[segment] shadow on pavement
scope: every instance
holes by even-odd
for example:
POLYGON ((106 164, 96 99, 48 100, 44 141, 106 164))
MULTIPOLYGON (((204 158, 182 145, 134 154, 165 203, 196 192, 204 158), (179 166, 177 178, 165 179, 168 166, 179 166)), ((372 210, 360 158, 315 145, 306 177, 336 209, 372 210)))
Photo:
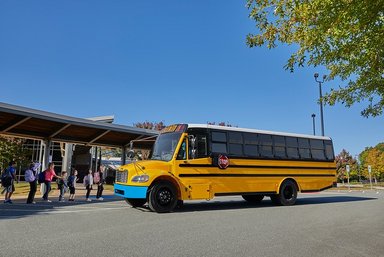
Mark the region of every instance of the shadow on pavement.
MULTIPOLYGON (((40 199, 36 199, 37 204, 26 204, 24 199, 16 199, 13 204, 6 204, 0 203, 0 220, 7 219, 14 219, 37 215, 41 215, 53 213, 56 211, 66 211, 69 213, 73 210, 82 208, 83 210, 95 208, 112 208, 108 203, 121 202, 121 205, 115 204, 115 208, 127 207, 129 209, 134 209, 124 202, 123 203, 122 198, 111 195, 104 196, 104 201, 98 201, 94 198, 92 202, 85 201, 85 198, 80 198, 73 202, 63 202, 53 201, 50 203, 41 201, 40 199)), ((221 201, 219 197, 209 201, 186 201, 183 206, 174 210, 174 213, 192 212, 199 211, 214 211, 238 209, 263 208, 268 208, 279 207, 272 203, 269 197, 265 197, 262 202, 255 204, 247 202, 240 197, 233 200, 222 199, 221 201)), ((295 206, 341 203, 356 202, 374 200, 378 199, 374 197, 344 196, 317 196, 311 197, 307 196, 298 198, 295 206)), ((151 212, 146 204, 144 207, 135 209, 143 212, 151 212)))
MULTIPOLYGON (((269 197, 265 197, 263 201, 259 203, 255 204, 247 202, 241 199, 237 200, 227 201, 221 201, 217 200, 206 202, 191 202, 185 203, 182 207, 175 210, 175 212, 181 212, 204 211, 223 210, 240 209, 259 208, 263 208, 280 207, 273 204, 269 197)), ((377 198, 369 197, 345 196, 326 196, 322 197, 308 197, 298 198, 295 206, 326 204, 338 203, 355 202, 362 201, 377 200, 377 198)))
MULTIPOLYGON (((46 202, 41 200, 41 198, 35 198, 36 204, 26 204, 26 199, 13 199, 13 204, 4 204, 1 200, 0 207, 0 220, 21 218, 29 216, 38 215, 49 214, 50 212, 54 213, 56 211, 68 211, 69 213, 77 207, 85 209, 87 208, 91 209, 92 207, 103 208, 103 204, 108 209, 108 203, 118 202, 122 200, 122 198, 111 195, 107 195, 102 197, 105 199, 101 201, 94 199, 93 197, 91 202, 87 202, 85 199, 80 197, 73 202, 66 201, 64 202, 58 202, 57 198, 50 198, 53 202, 46 202)), ((129 205, 124 202, 121 207, 125 206, 129 207, 129 205)))

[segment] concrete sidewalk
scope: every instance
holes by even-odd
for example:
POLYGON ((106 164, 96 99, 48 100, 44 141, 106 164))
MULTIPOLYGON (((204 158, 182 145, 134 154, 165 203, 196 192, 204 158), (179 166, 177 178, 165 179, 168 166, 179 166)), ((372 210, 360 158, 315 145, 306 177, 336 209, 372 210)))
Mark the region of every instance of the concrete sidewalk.
MULTIPOLYGON (((85 201, 86 190, 83 186, 79 184, 79 187, 76 187, 76 195, 75 199, 83 200, 85 201)), ((16 187, 15 194, 10 198, 13 200, 19 200, 16 202, 22 201, 22 200, 26 201, 28 196, 28 192, 25 194, 17 194, 17 189, 16 187)), ((50 192, 49 197, 50 201, 58 201, 59 195, 59 190, 55 189, 50 192)), ((106 189, 103 190, 103 196, 102 196, 104 199, 104 196, 109 197, 114 196, 114 192, 110 190, 106 189)), ((38 184, 38 188, 35 197, 35 201, 42 201, 42 195, 40 191, 40 187, 38 184)), ((91 200, 96 200, 96 196, 97 188, 96 188, 91 191, 90 196, 91 200)), ((4 202, 4 197, 5 193, 0 195, 0 203, 4 202)), ((64 199, 67 200, 69 196, 69 190, 64 194, 64 199)), ((4 188, 1 188, 1 192, 2 190, 4 188)))

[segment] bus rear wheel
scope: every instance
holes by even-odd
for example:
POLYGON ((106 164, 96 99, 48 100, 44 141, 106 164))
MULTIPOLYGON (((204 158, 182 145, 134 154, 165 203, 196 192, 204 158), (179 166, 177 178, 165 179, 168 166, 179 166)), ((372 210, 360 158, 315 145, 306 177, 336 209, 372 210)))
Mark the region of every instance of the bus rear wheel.
POLYGON ((152 186, 148 195, 148 204, 150 209, 155 212, 162 213, 169 212, 173 211, 176 206, 178 202, 177 197, 177 192, 175 187, 171 182, 165 181, 160 181, 152 186))
POLYGON ((259 203, 263 200, 264 196, 265 195, 242 195, 242 198, 248 202, 253 203, 259 203))
POLYGON ((297 199, 297 187, 295 182, 291 180, 285 180, 280 187, 279 194, 277 195, 271 195, 271 199, 274 204, 286 206, 294 205, 297 199))
POLYGON ((130 198, 126 198, 125 201, 130 205, 135 208, 140 207, 141 207, 146 203, 146 199, 130 198))

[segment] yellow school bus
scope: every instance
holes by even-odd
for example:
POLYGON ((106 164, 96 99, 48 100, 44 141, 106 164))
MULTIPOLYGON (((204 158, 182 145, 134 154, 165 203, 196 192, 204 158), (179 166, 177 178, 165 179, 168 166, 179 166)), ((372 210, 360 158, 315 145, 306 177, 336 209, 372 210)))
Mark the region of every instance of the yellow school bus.
POLYGON ((296 201, 298 192, 309 192, 320 191, 332 187, 336 181, 336 171, 333 146, 331 138, 316 136, 219 126, 200 124, 176 124, 165 128, 158 136, 155 143, 149 160, 133 162, 129 164, 121 166, 116 173, 116 181, 114 187, 115 195, 125 198, 127 203, 134 207, 142 207, 146 202, 151 210, 157 212, 169 212, 185 200, 211 199, 217 196, 234 195, 241 195, 244 200, 254 203, 260 202, 265 196, 269 196, 273 203, 280 205, 293 205, 296 201))

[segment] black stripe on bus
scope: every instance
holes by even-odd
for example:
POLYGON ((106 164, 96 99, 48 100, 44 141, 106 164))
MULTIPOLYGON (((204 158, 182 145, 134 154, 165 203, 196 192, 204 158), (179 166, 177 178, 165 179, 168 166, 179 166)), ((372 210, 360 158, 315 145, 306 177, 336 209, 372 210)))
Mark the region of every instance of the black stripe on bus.
POLYGON ((266 192, 241 192, 225 193, 215 193, 215 196, 223 196, 240 195, 269 195, 276 194, 276 192, 274 191, 268 191, 266 192))
POLYGON ((317 192, 332 188, 334 186, 327 186, 327 187, 319 189, 320 190, 303 190, 300 192, 304 193, 308 193, 317 192))
POLYGON ((179 174, 179 177, 335 177, 335 174, 241 174, 221 173, 214 173, 212 174, 179 174))
MULTIPOLYGON (((323 170, 327 170, 334 169, 331 167, 318 167, 298 166, 271 166, 251 165, 230 165, 227 167, 234 168, 249 168, 256 169, 254 168, 263 169, 306 169, 323 170)), ((179 164, 179 167, 194 167, 198 168, 207 167, 205 168, 213 167, 217 168, 219 167, 209 164, 179 164)))

